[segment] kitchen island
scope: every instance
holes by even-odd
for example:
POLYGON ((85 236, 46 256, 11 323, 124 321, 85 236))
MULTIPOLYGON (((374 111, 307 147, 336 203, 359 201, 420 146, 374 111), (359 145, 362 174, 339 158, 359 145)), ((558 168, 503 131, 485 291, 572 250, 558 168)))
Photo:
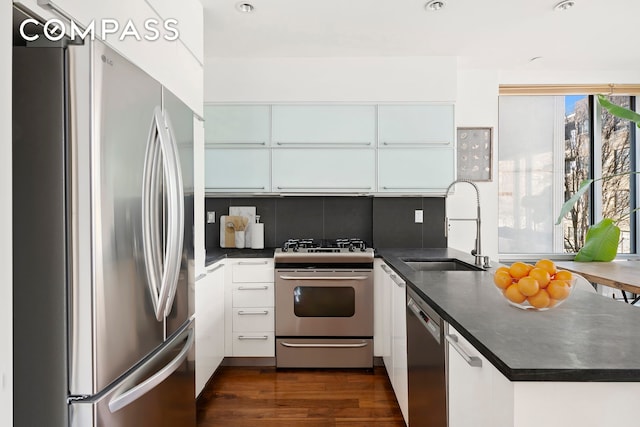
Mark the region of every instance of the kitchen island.
POLYGON ((379 251, 380 256, 428 303, 449 323, 455 328, 511 381, 640 381, 640 327, 640 310, 592 293, 575 291, 561 307, 542 312, 524 311, 511 306, 496 292, 493 277, 494 267, 483 271, 415 271, 404 263, 403 258, 423 258, 427 259, 454 258, 473 263, 473 257, 453 249, 400 249, 379 251))
POLYGON ((450 325, 449 333, 459 334, 463 343, 484 362, 479 369, 462 363, 455 363, 456 351, 449 348, 448 376, 449 426, 526 427, 543 426, 635 426, 639 423, 623 410, 631 408, 640 392, 640 330, 635 326, 640 324, 640 310, 592 293, 575 290, 567 301, 557 308, 542 312, 526 311, 510 306, 494 288, 493 273, 497 264, 485 271, 415 271, 403 259, 434 259, 455 258, 473 264, 473 256, 451 249, 389 249, 379 251, 379 256, 450 325))

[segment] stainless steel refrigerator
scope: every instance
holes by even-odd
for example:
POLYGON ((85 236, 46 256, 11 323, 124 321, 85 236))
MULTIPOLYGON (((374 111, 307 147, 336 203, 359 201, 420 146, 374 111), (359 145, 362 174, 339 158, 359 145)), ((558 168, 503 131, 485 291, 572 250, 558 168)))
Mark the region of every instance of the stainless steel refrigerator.
POLYGON ((133 426, 195 426, 193 259, 193 114, 183 103, 151 77, 101 42, 78 45, 35 47, 13 46, 13 119, 14 389, 14 426, 128 427, 133 426))

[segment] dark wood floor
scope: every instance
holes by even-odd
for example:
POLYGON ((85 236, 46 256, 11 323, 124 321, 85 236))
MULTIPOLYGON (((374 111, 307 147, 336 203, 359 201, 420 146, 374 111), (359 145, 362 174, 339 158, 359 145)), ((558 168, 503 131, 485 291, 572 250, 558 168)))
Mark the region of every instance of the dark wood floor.
POLYGON ((338 370, 284 369, 249 367, 221 367, 207 387, 203 391, 198 401, 198 427, 228 426, 259 427, 294 427, 298 426, 311 427, 349 426, 404 427, 402 416, 384 368, 378 367, 373 370, 338 370))

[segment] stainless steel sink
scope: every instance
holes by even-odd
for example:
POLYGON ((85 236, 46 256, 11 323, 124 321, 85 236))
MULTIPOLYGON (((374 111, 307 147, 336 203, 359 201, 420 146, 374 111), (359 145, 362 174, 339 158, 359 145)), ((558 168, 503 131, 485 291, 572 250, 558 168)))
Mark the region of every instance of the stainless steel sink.
POLYGON ((405 258, 401 260, 404 261, 406 265, 416 271, 485 271, 482 267, 471 264, 455 259, 425 259, 405 258))

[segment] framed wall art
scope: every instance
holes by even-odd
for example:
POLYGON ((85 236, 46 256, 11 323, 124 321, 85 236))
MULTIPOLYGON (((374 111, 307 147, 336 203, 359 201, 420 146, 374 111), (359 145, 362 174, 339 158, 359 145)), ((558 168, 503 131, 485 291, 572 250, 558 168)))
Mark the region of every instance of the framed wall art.
POLYGON ((492 181, 492 127, 459 127, 457 130, 457 179, 464 179, 472 181, 492 181))

